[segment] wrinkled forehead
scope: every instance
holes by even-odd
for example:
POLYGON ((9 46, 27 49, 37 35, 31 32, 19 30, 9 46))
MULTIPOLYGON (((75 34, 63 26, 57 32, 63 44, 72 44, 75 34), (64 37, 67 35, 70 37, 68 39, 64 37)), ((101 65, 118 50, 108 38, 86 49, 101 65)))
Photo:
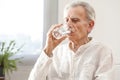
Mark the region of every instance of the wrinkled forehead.
POLYGON ((72 7, 64 11, 64 18, 68 17, 72 17, 73 19, 73 17, 77 18, 82 17, 86 17, 86 13, 85 9, 81 6, 76 6, 78 7, 72 7))

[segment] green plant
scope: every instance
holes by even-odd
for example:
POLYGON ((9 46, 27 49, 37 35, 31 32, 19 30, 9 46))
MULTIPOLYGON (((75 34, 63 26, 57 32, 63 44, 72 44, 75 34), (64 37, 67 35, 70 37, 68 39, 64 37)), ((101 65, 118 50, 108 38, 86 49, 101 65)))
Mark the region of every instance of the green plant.
POLYGON ((16 47, 16 42, 13 40, 11 41, 7 44, 6 42, 1 42, 0 45, 0 66, 3 67, 3 74, 7 73, 8 75, 14 71, 17 70, 17 62, 22 62, 20 61, 22 57, 18 58, 13 58, 15 55, 21 51, 22 46, 19 48, 16 47))

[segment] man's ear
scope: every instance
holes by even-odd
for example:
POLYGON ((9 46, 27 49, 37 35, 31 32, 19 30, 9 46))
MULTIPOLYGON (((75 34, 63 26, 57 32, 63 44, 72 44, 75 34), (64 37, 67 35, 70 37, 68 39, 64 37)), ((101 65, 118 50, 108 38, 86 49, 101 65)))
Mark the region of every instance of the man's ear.
POLYGON ((89 21, 88 33, 90 33, 92 30, 94 26, 94 21, 92 20, 89 21))

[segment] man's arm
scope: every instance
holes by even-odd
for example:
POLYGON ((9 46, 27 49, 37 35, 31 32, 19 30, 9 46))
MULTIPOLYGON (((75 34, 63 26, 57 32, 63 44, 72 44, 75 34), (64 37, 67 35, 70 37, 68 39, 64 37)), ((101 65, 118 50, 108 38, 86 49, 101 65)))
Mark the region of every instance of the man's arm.
POLYGON ((50 63, 51 65, 52 59, 53 58, 48 57, 44 51, 42 51, 42 52, 36 63, 29 76, 28 80, 46 80, 47 74, 49 67, 50 63))

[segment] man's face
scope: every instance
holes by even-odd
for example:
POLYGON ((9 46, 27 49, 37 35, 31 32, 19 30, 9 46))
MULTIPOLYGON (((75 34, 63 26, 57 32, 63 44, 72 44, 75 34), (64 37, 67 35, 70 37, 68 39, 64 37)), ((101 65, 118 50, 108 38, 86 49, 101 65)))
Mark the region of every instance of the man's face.
POLYGON ((79 39, 77 38, 81 39, 87 37, 89 32, 91 31, 93 26, 90 26, 91 22, 90 24, 90 21, 88 21, 85 9, 81 6, 76 6, 78 7, 70 8, 66 13, 65 15, 64 13, 64 19, 66 24, 68 24, 69 28, 70 26, 71 32, 72 33, 68 34, 69 39, 79 39))

